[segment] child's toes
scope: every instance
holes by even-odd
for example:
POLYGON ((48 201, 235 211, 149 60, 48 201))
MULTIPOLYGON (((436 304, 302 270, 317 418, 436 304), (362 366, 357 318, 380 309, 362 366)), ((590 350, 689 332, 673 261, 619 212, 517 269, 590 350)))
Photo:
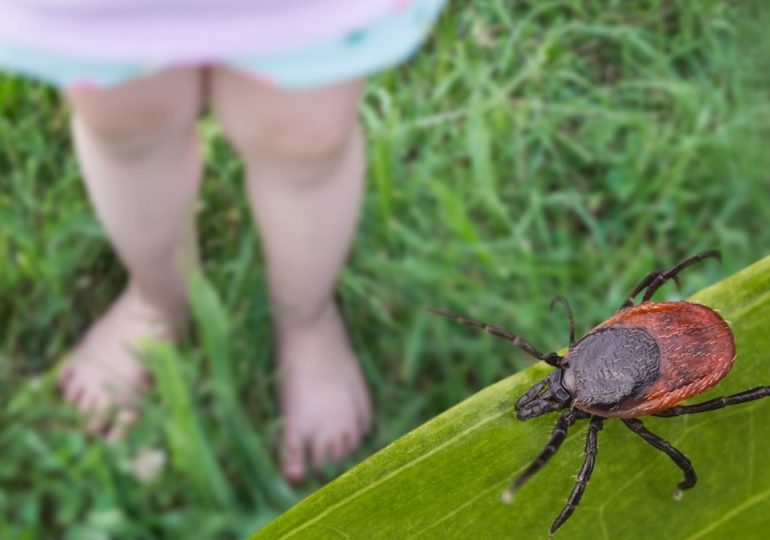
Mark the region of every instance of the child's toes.
POLYGON ((320 471, 323 465, 329 461, 330 457, 328 453, 333 437, 322 434, 316 436, 311 445, 311 458, 313 467, 316 471, 320 471))
POLYGON ((361 447, 361 440, 366 432, 361 429, 357 429, 353 428, 345 434, 343 439, 345 446, 345 455, 348 456, 357 450, 360 445, 361 447))
POLYGON ((57 381, 57 386, 60 392, 63 394, 68 386, 70 385, 75 374, 75 370, 70 366, 64 367, 59 374, 57 381))
POLYGON ((76 380, 72 385, 71 397, 70 402, 75 408, 82 412, 87 412, 86 405, 86 401, 89 396, 88 386, 76 380))
POLYGON ((92 392, 88 401, 88 408, 82 408, 81 410, 86 421, 86 432, 90 435, 100 437, 107 428, 108 416, 110 405, 109 399, 101 392, 92 392))
POLYGON ((104 431, 105 431, 107 423, 107 416, 105 411, 101 410, 93 410, 88 413, 86 424, 86 431, 89 435, 96 436, 101 436, 104 431))
POLYGON ((126 433, 131 426, 137 422, 138 418, 138 414, 136 410, 127 408, 122 408, 117 411, 112 420, 106 428, 103 434, 104 439, 109 443, 114 443, 120 441, 125 437, 126 433))
POLYGON ((88 413, 100 409, 100 396, 92 392, 83 391, 79 396, 75 404, 76 408, 82 413, 88 413))
POLYGON ((281 460, 281 467, 284 477, 290 482, 294 484, 300 483, 305 480, 306 472, 305 460, 302 442, 299 438, 288 436, 284 439, 281 460))
POLYGON ((346 438, 343 434, 330 442, 328 446, 327 453, 330 458, 336 463, 338 464, 344 460, 349 453, 348 446, 346 442, 346 438))
POLYGON ((60 391, 65 400, 70 403, 74 405, 74 399, 79 386, 77 379, 73 376, 70 376, 66 382, 62 382, 60 386, 60 391))

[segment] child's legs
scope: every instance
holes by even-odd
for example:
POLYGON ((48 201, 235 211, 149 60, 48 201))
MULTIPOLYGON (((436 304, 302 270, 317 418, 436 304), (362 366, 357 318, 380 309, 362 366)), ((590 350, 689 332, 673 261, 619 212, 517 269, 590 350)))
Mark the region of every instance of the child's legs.
POLYGON ((349 248, 359 213, 364 177, 363 147, 358 122, 358 105, 362 86, 360 80, 318 90, 290 91, 272 88, 226 68, 212 70, 211 88, 213 109, 232 144, 244 159, 250 200, 263 239, 281 377, 282 405, 284 416, 284 472, 291 480, 304 477, 303 448, 311 451, 316 465, 328 458, 338 459, 354 449, 370 423, 369 398, 333 298, 334 285, 349 248))
POLYGON ((202 71, 191 68, 177 68, 104 91, 68 91, 67 97, 73 109, 73 132, 78 156, 92 203, 118 254, 130 274, 131 284, 146 301, 167 309, 176 309, 186 293, 181 270, 195 261, 191 222, 193 206, 200 184, 201 169, 196 124, 203 101, 202 71))
POLYGON ((60 381, 66 398, 90 416, 89 430, 103 432, 109 438, 117 438, 135 415, 121 416, 113 423, 107 421, 108 412, 117 408, 125 410, 147 382, 147 375, 132 351, 145 337, 171 339, 181 326, 185 309, 185 287, 183 275, 196 261, 192 226, 193 206, 200 182, 201 166, 195 125, 203 98, 201 71, 192 69, 174 69, 108 90, 72 90, 66 95, 73 108, 73 131, 77 152, 90 197, 114 247, 129 272, 129 286, 103 317, 94 323, 72 353, 62 369, 60 381))
POLYGON ((348 250, 358 216, 363 184, 363 153, 358 130, 357 111, 361 85, 357 81, 322 90, 291 92, 261 85, 238 73, 220 67, 212 73, 212 105, 226 136, 245 161, 249 194, 264 244, 274 318, 280 332, 313 320, 330 304, 334 283, 348 250))

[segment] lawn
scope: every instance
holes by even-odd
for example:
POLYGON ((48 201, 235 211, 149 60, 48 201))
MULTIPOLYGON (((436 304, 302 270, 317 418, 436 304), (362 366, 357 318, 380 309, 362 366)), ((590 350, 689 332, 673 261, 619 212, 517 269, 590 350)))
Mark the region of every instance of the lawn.
MULTIPOLYGON (((767 23, 759 9, 722 0, 619 2, 599 0, 545 1, 477 0, 450 4, 421 53, 408 64, 370 79, 362 109, 369 155, 369 182, 362 222, 338 294, 378 409, 375 431, 349 466, 489 384, 527 365, 525 356, 505 342, 463 328, 427 313, 423 307, 443 307, 513 329, 542 349, 555 350, 567 344, 564 314, 547 310, 553 295, 569 297, 580 333, 619 307, 632 286, 648 271, 709 248, 722 249, 724 262, 700 264, 682 276, 682 293, 668 285, 657 297, 677 299, 732 273, 770 252, 770 161, 765 154, 770 130, 767 23)), ((0 537, 16 539, 191 538, 243 539, 341 471, 323 470, 307 485, 295 489, 284 484, 274 468, 280 432, 261 251, 242 192, 241 166, 209 118, 202 119, 208 172, 198 216, 207 280, 195 283, 196 317, 189 337, 175 349, 160 348, 147 355, 159 382, 144 409, 143 420, 124 443, 110 446, 83 436, 77 415, 58 399, 53 381, 55 363, 123 286, 125 277, 87 203, 69 141, 68 112, 51 89, 4 75, 0 79, 0 515, 0 537), (167 458, 155 478, 143 481, 139 468, 148 455, 167 458)))

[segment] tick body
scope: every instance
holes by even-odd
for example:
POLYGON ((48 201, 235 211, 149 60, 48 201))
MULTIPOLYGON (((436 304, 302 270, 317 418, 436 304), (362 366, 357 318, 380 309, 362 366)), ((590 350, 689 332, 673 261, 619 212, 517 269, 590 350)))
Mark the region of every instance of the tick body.
POLYGON ((503 500, 509 502, 518 488, 545 465, 561 446, 571 425, 581 419, 590 419, 586 443, 586 457, 568 501, 550 528, 551 535, 568 519, 578 505, 592 473, 597 453, 598 434, 607 418, 618 418, 631 430, 655 448, 665 453, 682 471, 684 478, 678 485, 675 498, 696 484, 696 476, 690 460, 671 444, 649 431, 638 417, 647 415, 674 416, 703 412, 770 396, 770 386, 764 386, 694 405, 680 406, 681 402, 714 386, 728 374, 735 360, 734 338, 729 326, 717 312, 704 305, 688 302, 650 302, 651 296, 668 280, 675 280, 682 270, 706 258, 719 258, 719 251, 710 250, 684 260, 670 269, 650 272, 633 290, 618 312, 576 341, 572 313, 565 299, 554 299, 564 306, 568 316, 570 346, 565 356, 554 353, 544 354, 522 338, 500 327, 439 310, 430 310, 508 340, 529 354, 555 367, 554 371, 519 398, 515 406, 517 417, 522 420, 561 410, 547 445, 503 494, 503 500), (633 299, 644 291, 640 304, 634 305, 633 299))
POLYGON ((563 385, 573 398, 572 406, 585 412, 606 417, 630 418, 661 412, 715 385, 730 371, 735 357, 735 348, 732 333, 723 318, 707 306, 686 302, 656 303, 648 302, 624 309, 591 331, 571 348, 563 360, 563 385))

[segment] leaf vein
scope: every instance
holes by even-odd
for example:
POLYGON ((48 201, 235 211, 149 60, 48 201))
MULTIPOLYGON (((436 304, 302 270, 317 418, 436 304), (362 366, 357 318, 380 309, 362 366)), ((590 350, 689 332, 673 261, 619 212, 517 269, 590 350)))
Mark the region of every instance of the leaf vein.
POLYGON ((507 481, 498 482, 486 489, 481 491, 481 492, 461 505, 456 507, 437 520, 433 522, 428 526, 416 532, 416 537, 424 535, 428 530, 432 529, 441 523, 447 520, 460 511, 474 503, 479 499, 495 489, 500 490, 502 486, 506 485, 509 482, 507 481))
POLYGON ((727 521, 733 518, 742 512, 761 502, 769 496, 770 496, 770 488, 746 500, 741 504, 735 507, 731 510, 722 514, 719 518, 697 531, 693 534, 684 540, 694 540, 702 537, 715 529, 727 521))

